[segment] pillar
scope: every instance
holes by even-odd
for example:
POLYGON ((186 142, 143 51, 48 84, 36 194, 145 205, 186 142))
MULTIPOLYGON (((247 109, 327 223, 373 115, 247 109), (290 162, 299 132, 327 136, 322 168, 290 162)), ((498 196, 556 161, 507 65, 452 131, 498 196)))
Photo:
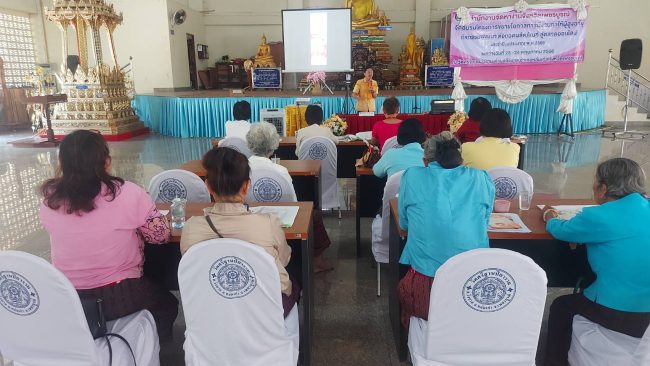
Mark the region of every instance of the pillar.
POLYGON ((430 39, 430 26, 431 0, 416 0, 415 7, 415 33, 418 38, 422 37, 426 41, 430 39))

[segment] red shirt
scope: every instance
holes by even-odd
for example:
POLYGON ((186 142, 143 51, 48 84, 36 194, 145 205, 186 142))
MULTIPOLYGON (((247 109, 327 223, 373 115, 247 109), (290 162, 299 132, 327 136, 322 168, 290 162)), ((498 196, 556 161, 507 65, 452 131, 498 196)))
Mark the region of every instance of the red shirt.
POLYGON ((461 126, 456 132, 456 136, 462 143, 469 142, 474 142, 480 135, 480 122, 472 119, 468 118, 461 126))
POLYGON ((379 149, 381 150, 386 140, 397 135, 398 129, 402 121, 400 121, 397 123, 387 123, 383 120, 374 123, 372 130, 372 137, 378 141, 379 141, 379 149))

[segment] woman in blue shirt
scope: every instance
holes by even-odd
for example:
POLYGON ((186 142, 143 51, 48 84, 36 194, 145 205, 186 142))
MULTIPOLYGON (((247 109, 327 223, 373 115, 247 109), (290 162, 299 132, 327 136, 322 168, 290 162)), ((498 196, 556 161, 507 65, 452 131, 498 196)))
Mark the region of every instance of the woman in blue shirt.
POLYGON ((446 260, 460 253, 477 248, 484 248, 489 246, 487 231, 495 195, 494 183, 485 171, 463 166, 460 151, 460 145, 450 132, 446 131, 427 140, 424 145, 424 167, 413 167, 406 170, 401 179, 398 203, 400 227, 408 232, 408 238, 399 262, 411 267, 399 284, 399 297, 402 308, 401 321, 408 330, 409 319, 413 316, 427 320, 431 286, 437 270, 446 260))
POLYGON ((567 357, 571 342, 573 316, 580 315, 608 329, 634 337, 641 338, 650 323, 650 251, 650 203, 645 196, 645 176, 640 166, 630 159, 614 158, 598 165, 593 188, 593 195, 598 206, 584 208, 581 213, 569 220, 559 220, 557 212, 551 208, 545 208, 543 216, 547 224, 547 231, 559 240, 587 245, 588 260, 597 278, 583 293, 558 297, 551 306, 549 315, 546 365, 568 365, 567 357))
POLYGON ((398 148, 393 148, 385 152, 379 161, 373 167, 373 174, 380 178, 392 175, 413 166, 423 166, 423 159, 424 151, 421 144, 426 140, 426 135, 420 121, 415 118, 410 118, 403 121, 398 128, 397 137, 397 143, 402 146, 398 148))

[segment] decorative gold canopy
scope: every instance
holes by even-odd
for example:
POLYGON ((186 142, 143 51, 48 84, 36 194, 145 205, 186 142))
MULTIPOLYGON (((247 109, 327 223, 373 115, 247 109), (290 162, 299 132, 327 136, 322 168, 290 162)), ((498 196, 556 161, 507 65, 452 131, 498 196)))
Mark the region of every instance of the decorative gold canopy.
POLYGON ((62 50, 64 56, 60 76, 63 93, 68 94, 68 102, 55 108, 52 124, 56 135, 64 135, 79 128, 99 130, 102 134, 115 135, 143 129, 144 127, 131 106, 132 88, 127 88, 127 76, 118 64, 115 51, 113 33, 116 27, 122 23, 123 15, 116 12, 112 4, 107 4, 105 0, 53 0, 53 8, 45 8, 46 17, 57 24, 62 33, 62 50), (67 31, 71 26, 76 32, 79 65, 74 73, 67 66, 68 45, 67 31), (106 64, 103 59, 100 35, 100 31, 103 26, 107 31, 113 63, 112 67, 106 64), (87 35, 92 36, 91 43, 97 65, 89 66, 87 43, 87 35))

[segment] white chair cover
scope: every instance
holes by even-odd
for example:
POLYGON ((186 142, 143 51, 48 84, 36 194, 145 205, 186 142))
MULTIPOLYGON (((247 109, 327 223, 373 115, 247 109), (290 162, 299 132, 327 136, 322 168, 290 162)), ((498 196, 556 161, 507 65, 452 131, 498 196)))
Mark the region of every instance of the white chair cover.
POLYGON ((336 144, 326 137, 312 137, 305 140, 301 143, 298 155, 300 160, 321 160, 321 171, 320 175, 322 191, 321 202, 321 208, 325 209, 340 208, 339 197, 339 187, 337 179, 337 149, 336 144))
POLYGON ((249 148, 246 140, 238 137, 225 137, 219 141, 218 146, 221 147, 227 147, 235 150, 243 154, 248 158, 252 156, 252 153, 249 148))
POLYGON ((509 167, 496 167, 488 170, 488 174, 492 177, 495 185, 495 195, 497 199, 512 199, 517 197, 519 192, 524 191, 533 192, 534 188, 533 179, 528 173, 520 169, 509 167))
POLYGON ((376 218, 373 220, 380 220, 381 224, 376 225, 373 221, 372 230, 372 250, 375 260, 379 263, 388 263, 389 254, 390 200, 398 194, 400 185, 401 177, 404 171, 401 171, 394 174, 388 178, 384 190, 382 209, 382 215, 380 219, 376 218), (376 232, 377 228, 381 231, 376 232))
POLYGON ((149 195, 156 203, 170 203, 173 199, 177 197, 185 199, 189 202, 210 203, 211 201, 210 195, 202 179, 194 173, 180 169, 173 169, 164 171, 154 176, 151 180, 149 186, 149 195))
POLYGON ((237 239, 213 239, 192 246, 181 259, 178 272, 179 284, 187 329, 184 346, 186 366, 216 365, 225 366, 239 365, 243 366, 270 365, 296 365, 298 355, 297 308, 293 309, 286 320, 292 324, 285 324, 278 271, 273 258, 260 247, 237 239))
POLYGON ((462 253, 450 259, 439 268, 432 286, 428 322, 411 316, 409 335, 409 347, 414 365, 515 366, 534 365, 545 301, 547 279, 544 271, 528 257, 508 250, 483 248, 462 253))
POLYGON ((398 148, 402 146, 397 142, 397 136, 394 136, 386 140, 381 150, 381 155, 384 155, 386 151, 387 151, 393 148, 398 148))
POLYGON ((246 201, 250 203, 253 202, 297 202, 295 190, 291 182, 288 182, 286 178, 276 171, 272 169, 262 168, 251 170, 251 184, 247 194, 246 201))
MULTIPOLYGON (((14 361, 16 365, 37 366, 87 366, 108 365, 108 348, 105 340, 101 339, 93 342, 77 292, 67 278, 49 263, 41 258, 27 253, 15 251, 0 251, 0 346, 5 357, 14 361)), ((107 323, 108 329, 121 335, 129 342, 136 356, 137 364, 145 366, 159 366, 159 343, 154 320, 148 311, 141 312, 107 323)), ((121 341, 112 336, 113 365, 133 365, 131 353, 121 341)))
POLYGON ((569 363, 573 366, 607 365, 616 366, 633 366, 650 365, 650 330, 646 331, 644 337, 640 339, 610 330, 588 320, 580 315, 576 315, 573 320, 573 329, 571 346, 568 355, 569 363))

